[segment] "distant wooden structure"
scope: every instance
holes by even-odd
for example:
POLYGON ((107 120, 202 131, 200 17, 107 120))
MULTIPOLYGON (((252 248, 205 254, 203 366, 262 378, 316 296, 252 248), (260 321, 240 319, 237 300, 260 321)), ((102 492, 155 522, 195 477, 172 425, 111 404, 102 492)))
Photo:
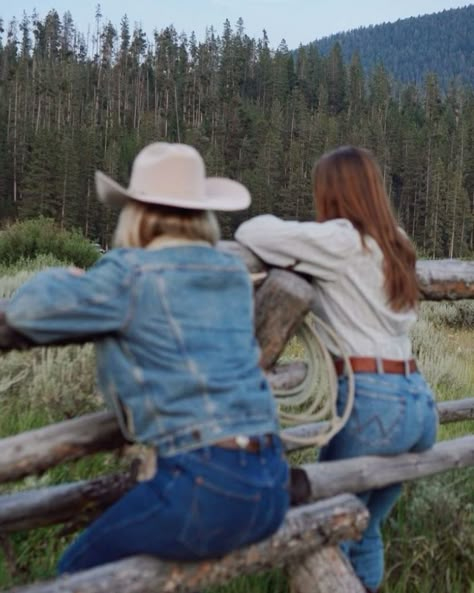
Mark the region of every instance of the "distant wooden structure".
MULTIPOLYGON (((437 444, 432 450, 419 454, 406 454, 394 457, 363 457, 344 461, 308 464, 304 466, 309 479, 308 502, 290 511, 282 528, 271 539, 235 552, 221 559, 193 564, 168 563, 152 557, 134 557, 68 576, 11 590, 17 593, 117 593, 194 592, 212 585, 224 583, 236 576, 254 573, 276 567, 286 567, 289 573, 292 593, 363 593, 364 589, 337 547, 338 542, 359 537, 367 524, 368 512, 353 493, 402 481, 415 479, 451 469, 474 465, 474 435, 437 444)), ((220 248, 239 253, 252 273, 263 273, 256 294, 256 331, 262 350, 262 364, 273 386, 286 387, 300 383, 306 374, 305 365, 299 362, 279 366, 275 365, 288 340, 292 336, 311 307, 313 291, 309 283, 294 273, 275 269, 269 270, 247 250, 233 243, 222 243, 220 248)), ((99 412, 0 440, 0 484, 43 472, 61 463, 103 451, 118 449, 127 444, 120 432, 114 416, 108 412, 99 412)), ((129 471, 122 474, 106 475, 92 480, 0 495, 0 542, 16 531, 61 523, 90 520, 114 502, 136 483, 138 467, 134 463, 129 471)), ((425 298, 430 300, 474 298, 474 262, 431 261, 419 263, 418 273, 425 298)), ((474 418, 474 398, 444 403, 438 405, 441 423, 474 418)), ((6 327, 0 310, 0 349, 27 348, 35 346, 6 327)), ((323 422, 287 429, 288 433, 307 436, 323 429, 323 422)), ((290 444, 288 450, 298 449, 298 445, 290 444)))

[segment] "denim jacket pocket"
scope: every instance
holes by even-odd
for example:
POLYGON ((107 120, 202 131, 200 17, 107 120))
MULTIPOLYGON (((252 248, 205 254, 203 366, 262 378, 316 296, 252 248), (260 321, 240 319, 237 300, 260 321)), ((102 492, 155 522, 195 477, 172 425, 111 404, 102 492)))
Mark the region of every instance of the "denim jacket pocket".
POLYGON ((405 428, 407 410, 405 398, 381 391, 357 389, 355 398, 354 407, 347 428, 348 433, 358 442, 363 445, 366 454, 392 453, 391 448, 395 447, 405 428))
POLYGON ((191 505, 178 538, 185 547, 198 557, 219 557, 244 544, 251 536, 259 516, 261 495, 258 489, 236 484, 223 485, 222 481, 218 477, 215 481, 210 478, 197 475, 195 479, 191 505))

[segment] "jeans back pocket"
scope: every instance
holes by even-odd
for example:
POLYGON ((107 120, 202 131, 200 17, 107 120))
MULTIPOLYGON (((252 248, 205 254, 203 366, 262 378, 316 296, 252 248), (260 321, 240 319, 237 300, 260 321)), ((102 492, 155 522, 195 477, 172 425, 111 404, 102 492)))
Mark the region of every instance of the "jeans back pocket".
POLYGON ((405 430, 407 414, 406 399, 402 396, 382 390, 370 390, 362 388, 356 388, 354 407, 346 429, 354 440, 355 447, 362 446, 364 451, 359 454, 396 454, 401 444, 400 440, 405 430))
POLYGON ((261 508, 261 494, 258 489, 249 487, 241 484, 225 486, 219 478, 215 481, 198 475, 195 478, 190 507, 181 532, 178 537, 180 541, 196 558, 207 557, 219 557, 243 545, 252 537, 252 531, 258 519, 261 508))

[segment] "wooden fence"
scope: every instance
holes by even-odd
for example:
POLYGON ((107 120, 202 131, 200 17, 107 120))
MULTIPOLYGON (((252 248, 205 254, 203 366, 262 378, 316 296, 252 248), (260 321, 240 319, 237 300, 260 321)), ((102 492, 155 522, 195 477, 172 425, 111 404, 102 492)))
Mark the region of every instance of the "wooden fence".
MULTIPOLYGON (((231 554, 221 560, 184 564, 172 563, 149 557, 134 557, 75 574, 13 590, 19 593, 104 593, 192 592, 226 582, 234 577, 277 567, 288 569, 292 593, 363 593, 363 588, 337 547, 338 542, 359 537, 367 524, 368 512, 354 493, 474 464, 474 435, 438 443, 432 450, 419 454, 406 454, 394 457, 363 457, 335 462, 306 464, 304 468, 309 479, 306 504, 290 510, 283 526, 272 538, 231 554)), ((309 283, 291 272, 273 269, 269 270, 248 251, 233 243, 222 243, 220 248, 236 252, 243 258, 251 272, 258 274, 258 288, 256 292, 256 330, 262 351, 261 363, 274 387, 289 387, 299 384, 305 378, 306 368, 302 362, 275 366, 286 343, 311 307, 313 292, 309 283)), ((29 475, 36 475, 61 463, 103 451, 119 449, 127 445, 111 412, 99 412, 0 440, 0 483, 15 481, 29 475)), ((0 543, 12 532, 60 523, 83 524, 108 507, 136 483, 140 464, 136 460, 127 472, 101 476, 96 479, 0 495, 0 543)), ((474 298, 474 266, 473 262, 431 261, 419 263, 418 272, 424 297, 431 300, 474 298)), ((474 397, 456 401, 439 403, 438 408, 441 423, 474 419, 474 397)), ((26 348, 34 345, 7 328, 0 311, 0 349, 26 348)), ((316 434, 325 427, 323 422, 286 429, 289 434, 304 436, 316 434)), ((288 444, 288 450, 296 450, 300 445, 288 444)))

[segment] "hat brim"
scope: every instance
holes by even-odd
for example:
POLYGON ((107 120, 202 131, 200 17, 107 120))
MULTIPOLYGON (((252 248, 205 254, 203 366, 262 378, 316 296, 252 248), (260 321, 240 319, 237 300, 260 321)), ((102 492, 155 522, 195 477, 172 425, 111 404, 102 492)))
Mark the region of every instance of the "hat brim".
POLYGON ((95 176, 96 190, 99 200, 106 204, 118 207, 123 207, 127 201, 132 200, 151 204, 171 206, 181 208, 206 210, 235 211, 248 208, 251 202, 251 195, 245 186, 238 182, 227 178, 215 177, 205 179, 204 195, 192 198, 186 198, 173 196, 141 194, 128 190, 101 171, 96 171, 95 176))

